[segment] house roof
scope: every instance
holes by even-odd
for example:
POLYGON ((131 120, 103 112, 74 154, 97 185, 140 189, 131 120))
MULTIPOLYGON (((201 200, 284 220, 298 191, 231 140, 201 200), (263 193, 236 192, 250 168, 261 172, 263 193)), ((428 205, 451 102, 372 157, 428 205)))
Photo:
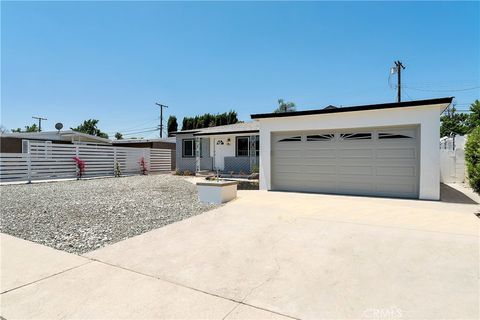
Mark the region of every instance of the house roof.
POLYGON ((176 143, 176 138, 174 137, 168 137, 166 138, 162 138, 142 139, 127 139, 113 140, 112 143, 114 144, 118 144, 137 143, 142 143, 157 142, 172 143, 176 143))
POLYGON ((39 140, 62 141, 74 141, 91 142, 111 144, 111 140, 108 139, 71 130, 64 130, 62 131, 53 131, 31 132, 24 132, 4 133, 0 135, 2 137, 11 138, 28 139, 39 140))
POLYGON ((259 126, 258 122, 242 122, 229 125, 218 126, 199 129, 179 131, 175 134, 188 134, 186 133, 193 134, 195 136, 218 135, 221 134, 230 134, 251 133, 255 133, 259 132, 259 126))
POLYGON ((371 110, 388 109, 409 107, 430 105, 439 104, 449 104, 453 101, 453 97, 444 97, 446 98, 441 98, 422 100, 418 100, 402 102, 365 105, 352 106, 335 108, 329 108, 310 110, 289 112, 279 113, 274 113, 252 114, 251 117, 253 119, 276 118, 281 117, 288 117, 321 114, 340 113, 345 112, 364 111, 371 110))

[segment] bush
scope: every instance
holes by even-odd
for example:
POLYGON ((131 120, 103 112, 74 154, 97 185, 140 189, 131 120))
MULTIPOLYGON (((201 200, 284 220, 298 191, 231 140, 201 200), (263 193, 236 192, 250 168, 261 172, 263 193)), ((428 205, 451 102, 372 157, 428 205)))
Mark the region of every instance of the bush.
POLYGON ((469 134, 467 140, 465 150, 465 158, 467 165, 468 178, 470 185, 475 192, 480 193, 480 127, 477 127, 469 134))
POLYGON ((188 170, 184 170, 183 174, 184 176, 188 176, 192 175, 190 171, 188 170))

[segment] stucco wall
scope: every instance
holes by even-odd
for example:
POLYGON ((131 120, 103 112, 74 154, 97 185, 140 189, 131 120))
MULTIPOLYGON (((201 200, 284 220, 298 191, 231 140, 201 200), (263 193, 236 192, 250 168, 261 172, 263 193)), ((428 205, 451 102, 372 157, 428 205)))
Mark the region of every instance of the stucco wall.
POLYGON ((440 196, 440 157, 438 144, 440 123, 439 116, 446 105, 431 105, 411 107, 339 113, 323 114, 293 117, 287 117, 259 119, 260 125, 260 189, 271 190, 271 136, 272 132, 303 130, 341 129, 388 126, 399 125, 420 125, 420 162, 419 195, 420 199, 438 200, 440 196))

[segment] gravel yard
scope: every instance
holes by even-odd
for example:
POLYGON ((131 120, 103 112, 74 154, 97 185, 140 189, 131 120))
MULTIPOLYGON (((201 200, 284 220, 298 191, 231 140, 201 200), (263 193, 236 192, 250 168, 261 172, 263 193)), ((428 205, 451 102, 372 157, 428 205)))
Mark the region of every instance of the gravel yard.
POLYGON ((0 186, 1 200, 1 220, 0 231, 17 237, 36 242, 58 249, 78 254, 87 252, 104 246, 190 217, 212 209, 215 205, 202 204, 197 200, 196 186, 181 177, 169 175, 153 175, 149 176, 140 176, 73 181, 64 181, 23 185, 10 185, 0 186))

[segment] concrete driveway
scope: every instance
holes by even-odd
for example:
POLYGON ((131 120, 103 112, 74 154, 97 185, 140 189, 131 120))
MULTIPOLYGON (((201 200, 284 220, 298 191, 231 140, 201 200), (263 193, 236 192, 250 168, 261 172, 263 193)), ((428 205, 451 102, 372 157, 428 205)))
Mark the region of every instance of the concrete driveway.
POLYGON ((65 264, 64 271, 51 271, 52 275, 19 287, 14 286, 1 295, 3 316, 7 318, 177 318, 317 319, 322 318, 351 319, 442 318, 479 319, 479 220, 474 214, 480 207, 474 204, 272 192, 241 191, 238 199, 220 208, 89 253, 65 264))

